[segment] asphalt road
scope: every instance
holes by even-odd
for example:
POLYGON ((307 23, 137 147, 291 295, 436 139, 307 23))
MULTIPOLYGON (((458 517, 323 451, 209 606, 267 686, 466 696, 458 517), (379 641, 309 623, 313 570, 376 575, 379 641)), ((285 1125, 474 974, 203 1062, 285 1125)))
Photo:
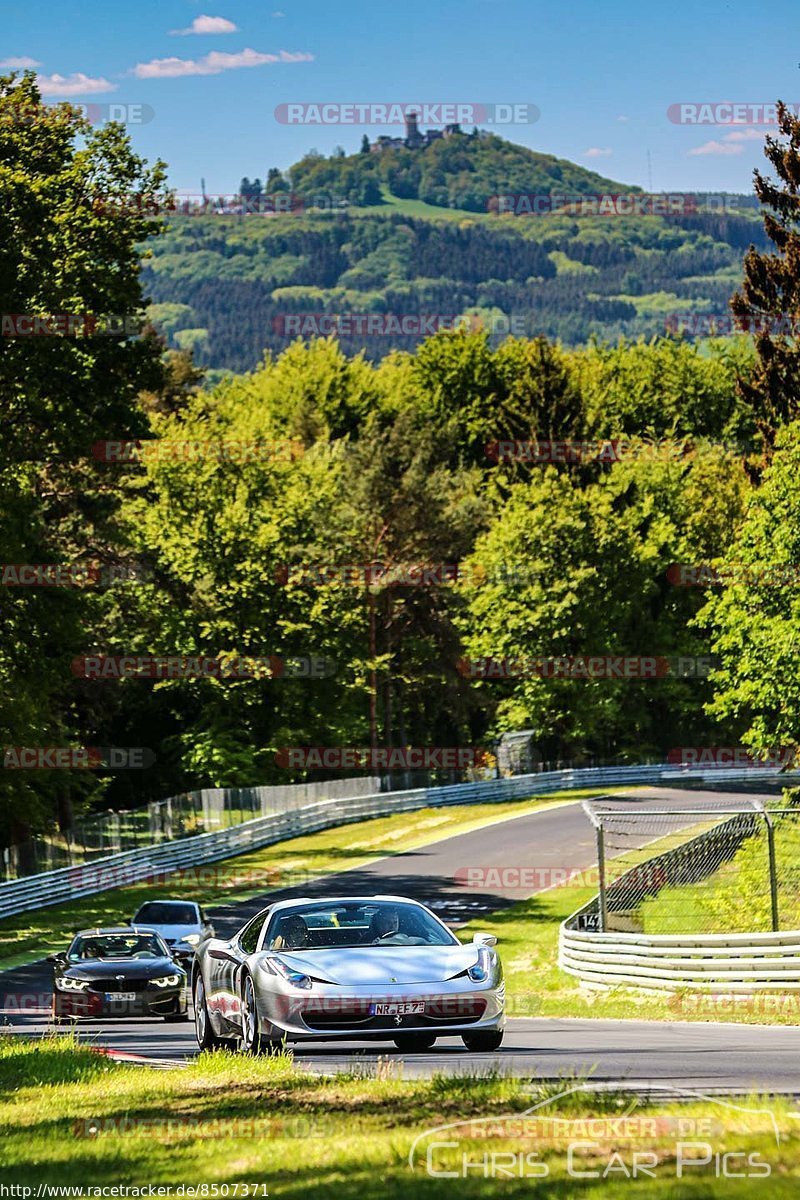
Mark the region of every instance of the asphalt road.
MULTIPOLYGON (((593 1080, 740 1090, 753 1088, 800 1092, 800 1028, 700 1023, 511 1018, 501 1052, 479 1056, 466 1051, 459 1038, 441 1038, 427 1055, 400 1055, 390 1043, 312 1043, 293 1046, 297 1062, 311 1070, 331 1072, 360 1059, 363 1065, 386 1057, 402 1058, 405 1076, 440 1070, 456 1072, 492 1065, 521 1076, 552 1078, 593 1071, 593 1080)), ((593 866, 596 858, 594 831, 578 803, 510 819, 322 879, 299 888, 268 892, 267 896, 211 909, 218 936, 227 937, 264 904, 287 895, 380 894, 411 895, 430 905, 454 927, 483 913, 489 914, 548 887, 564 869, 572 872, 593 866), (482 886, 464 886, 471 869, 491 872, 482 886), (522 887, 508 868, 529 872, 522 887)), ((81 1023, 81 1036, 114 1052, 139 1055, 159 1063, 180 1063, 195 1053, 193 1026, 142 1020, 81 1023)), ((0 974, 0 1009, 12 1032, 36 1036, 47 1030, 52 968, 42 962, 0 974)), ((727 793, 645 788, 605 803, 614 808, 696 808, 739 804, 743 797, 727 793)), ((642 841, 653 838, 652 826, 642 841)))

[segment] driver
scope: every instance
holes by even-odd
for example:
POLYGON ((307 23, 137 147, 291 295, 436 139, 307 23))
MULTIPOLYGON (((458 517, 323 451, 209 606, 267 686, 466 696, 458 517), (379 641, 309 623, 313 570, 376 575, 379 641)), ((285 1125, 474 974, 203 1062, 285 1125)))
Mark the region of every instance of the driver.
POLYGON ((373 943, 386 940, 399 932, 400 922, 398 911, 392 907, 378 908, 371 921, 371 931, 373 943))
POLYGON ((297 914, 285 917, 281 922, 280 931, 273 943, 273 949, 297 949, 307 946, 310 940, 308 927, 303 917, 297 914))

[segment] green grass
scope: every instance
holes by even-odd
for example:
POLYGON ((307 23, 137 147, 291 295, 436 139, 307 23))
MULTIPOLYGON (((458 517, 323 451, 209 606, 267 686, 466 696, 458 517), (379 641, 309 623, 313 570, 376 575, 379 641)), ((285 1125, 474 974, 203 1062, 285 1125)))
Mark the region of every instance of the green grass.
POLYGON ((116 1066, 63 1037, 34 1042, 9 1037, 0 1041, 0 1124, 4 1131, 2 1155, 4 1185, 52 1184, 83 1187, 263 1184, 257 1194, 290 1199, 337 1196, 338 1200, 475 1197, 605 1197, 618 1194, 634 1197, 745 1197, 753 1194, 753 1180, 716 1178, 716 1162, 685 1168, 684 1178, 676 1181, 676 1159, 680 1142, 703 1141, 715 1155, 730 1151, 755 1155, 771 1169, 764 1196, 797 1195, 800 1159, 793 1100, 751 1097, 742 1100, 641 1103, 625 1093, 559 1095, 577 1082, 543 1083, 466 1070, 463 1075, 404 1081, 398 1058, 386 1059, 372 1075, 357 1070, 329 1077, 297 1071, 288 1056, 256 1059, 224 1053, 204 1054, 184 1070, 162 1071, 116 1066), (426 1172, 425 1149, 430 1146, 434 1171, 459 1170, 465 1154, 473 1164, 492 1154, 515 1155, 513 1162, 547 1177, 508 1175, 509 1158, 500 1161, 498 1178, 474 1168, 463 1178, 436 1177, 426 1172), (655 1155, 655 1178, 640 1178, 612 1188, 635 1152, 655 1155), (596 1178, 579 1180, 567 1174, 567 1147, 575 1142, 574 1171, 597 1172, 596 1178), (419 1136, 446 1124, 454 1127, 418 1141, 413 1171, 408 1157, 419 1136), (542 1105, 524 1127, 510 1123, 535 1105, 542 1105))
POLYGON ((154 896, 176 894, 208 905, 245 899, 281 887, 305 883, 314 876, 360 867, 377 858, 400 853, 504 819, 595 794, 589 789, 517 801, 425 809, 342 826, 299 837, 226 860, 166 876, 156 882, 143 882, 113 889, 66 904, 40 909, 0 921, 0 970, 31 961, 63 948, 75 930, 117 922, 133 915, 140 904, 154 896))
MULTIPOLYGON (((763 831, 743 843, 733 858, 726 862, 712 875, 696 884, 663 888, 657 895, 646 900, 640 910, 645 932, 681 933, 702 932, 712 933, 765 932, 772 930, 772 917, 767 839, 763 831)), ((800 824, 791 818, 782 820, 778 816, 775 823, 775 849, 779 918, 781 929, 790 930, 800 928, 800 824)))

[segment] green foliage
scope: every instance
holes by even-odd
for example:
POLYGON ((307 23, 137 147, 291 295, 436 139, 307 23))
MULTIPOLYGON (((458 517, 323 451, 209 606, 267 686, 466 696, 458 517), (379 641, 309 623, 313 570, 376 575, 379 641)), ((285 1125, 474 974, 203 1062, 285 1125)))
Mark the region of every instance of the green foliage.
MULTIPOLYGON (((0 312, 7 314, 115 316, 141 325, 145 311, 137 246, 157 231, 157 224, 118 202, 135 192, 162 205, 163 163, 150 168, 133 153, 120 124, 94 129, 69 105, 43 107, 33 74, 0 76, 0 312)), ((3 563, 115 562, 121 550, 114 522, 120 499, 118 485, 100 477, 90 449, 97 440, 136 435, 146 427, 135 402, 139 389, 161 385, 160 344, 151 336, 121 338, 77 335, 0 338, 0 551, 3 563)), ((0 724, 3 746, 98 745, 98 705, 70 672, 70 660, 86 651, 96 628, 111 618, 114 600, 105 604, 86 589, 0 587, 0 724)), ((88 772, 8 772, 0 780, 0 837, 24 837, 30 827, 44 824, 55 812, 68 823, 72 808, 100 787, 88 772)))

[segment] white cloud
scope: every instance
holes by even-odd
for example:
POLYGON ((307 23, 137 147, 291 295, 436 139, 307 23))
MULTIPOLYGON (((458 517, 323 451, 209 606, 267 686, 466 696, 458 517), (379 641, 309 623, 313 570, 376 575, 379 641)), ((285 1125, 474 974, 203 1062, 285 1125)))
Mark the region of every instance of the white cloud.
POLYGON ((273 18, 281 18, 285 17, 285 13, 279 10, 275 10, 271 14, 273 18))
POLYGON ((688 153, 690 156, 723 155, 737 155, 742 153, 743 148, 741 144, 728 144, 714 140, 710 140, 702 145, 689 150, 688 153))
POLYGON ((34 68, 42 65, 39 61, 27 56, 21 56, 17 57, 10 57, 0 60, 0 67, 4 68, 19 69, 34 68))
POLYGON ((584 152, 584 157, 591 158, 608 157, 612 156, 613 151, 609 148, 591 147, 584 152))
POLYGON ((67 97, 105 93, 117 90, 117 85, 102 77, 92 78, 79 71, 68 76, 63 76, 58 74, 48 75, 38 75, 37 82, 42 96, 50 96, 67 97))
POLYGON ((132 73, 138 78, 166 78, 215 75, 229 70, 281 63, 292 63, 313 61, 314 55, 302 52, 294 53, 281 51, 277 54, 264 54, 248 48, 240 52, 231 54, 216 51, 196 60, 190 60, 173 57, 152 60, 146 63, 140 63, 135 66, 132 73))
POLYGON ((627 122, 630 120, 629 116, 625 115, 620 115, 616 118, 618 122, 627 122))
POLYGON ((764 140, 766 133, 754 128, 749 128, 741 130, 734 130, 726 134, 723 140, 726 142, 738 142, 760 140, 764 140))
POLYGON ((199 15, 193 20, 192 25, 184 29, 171 30, 172 35, 185 35, 196 34, 200 35, 233 33, 238 31, 238 27, 231 21, 225 18, 206 15, 199 15))

